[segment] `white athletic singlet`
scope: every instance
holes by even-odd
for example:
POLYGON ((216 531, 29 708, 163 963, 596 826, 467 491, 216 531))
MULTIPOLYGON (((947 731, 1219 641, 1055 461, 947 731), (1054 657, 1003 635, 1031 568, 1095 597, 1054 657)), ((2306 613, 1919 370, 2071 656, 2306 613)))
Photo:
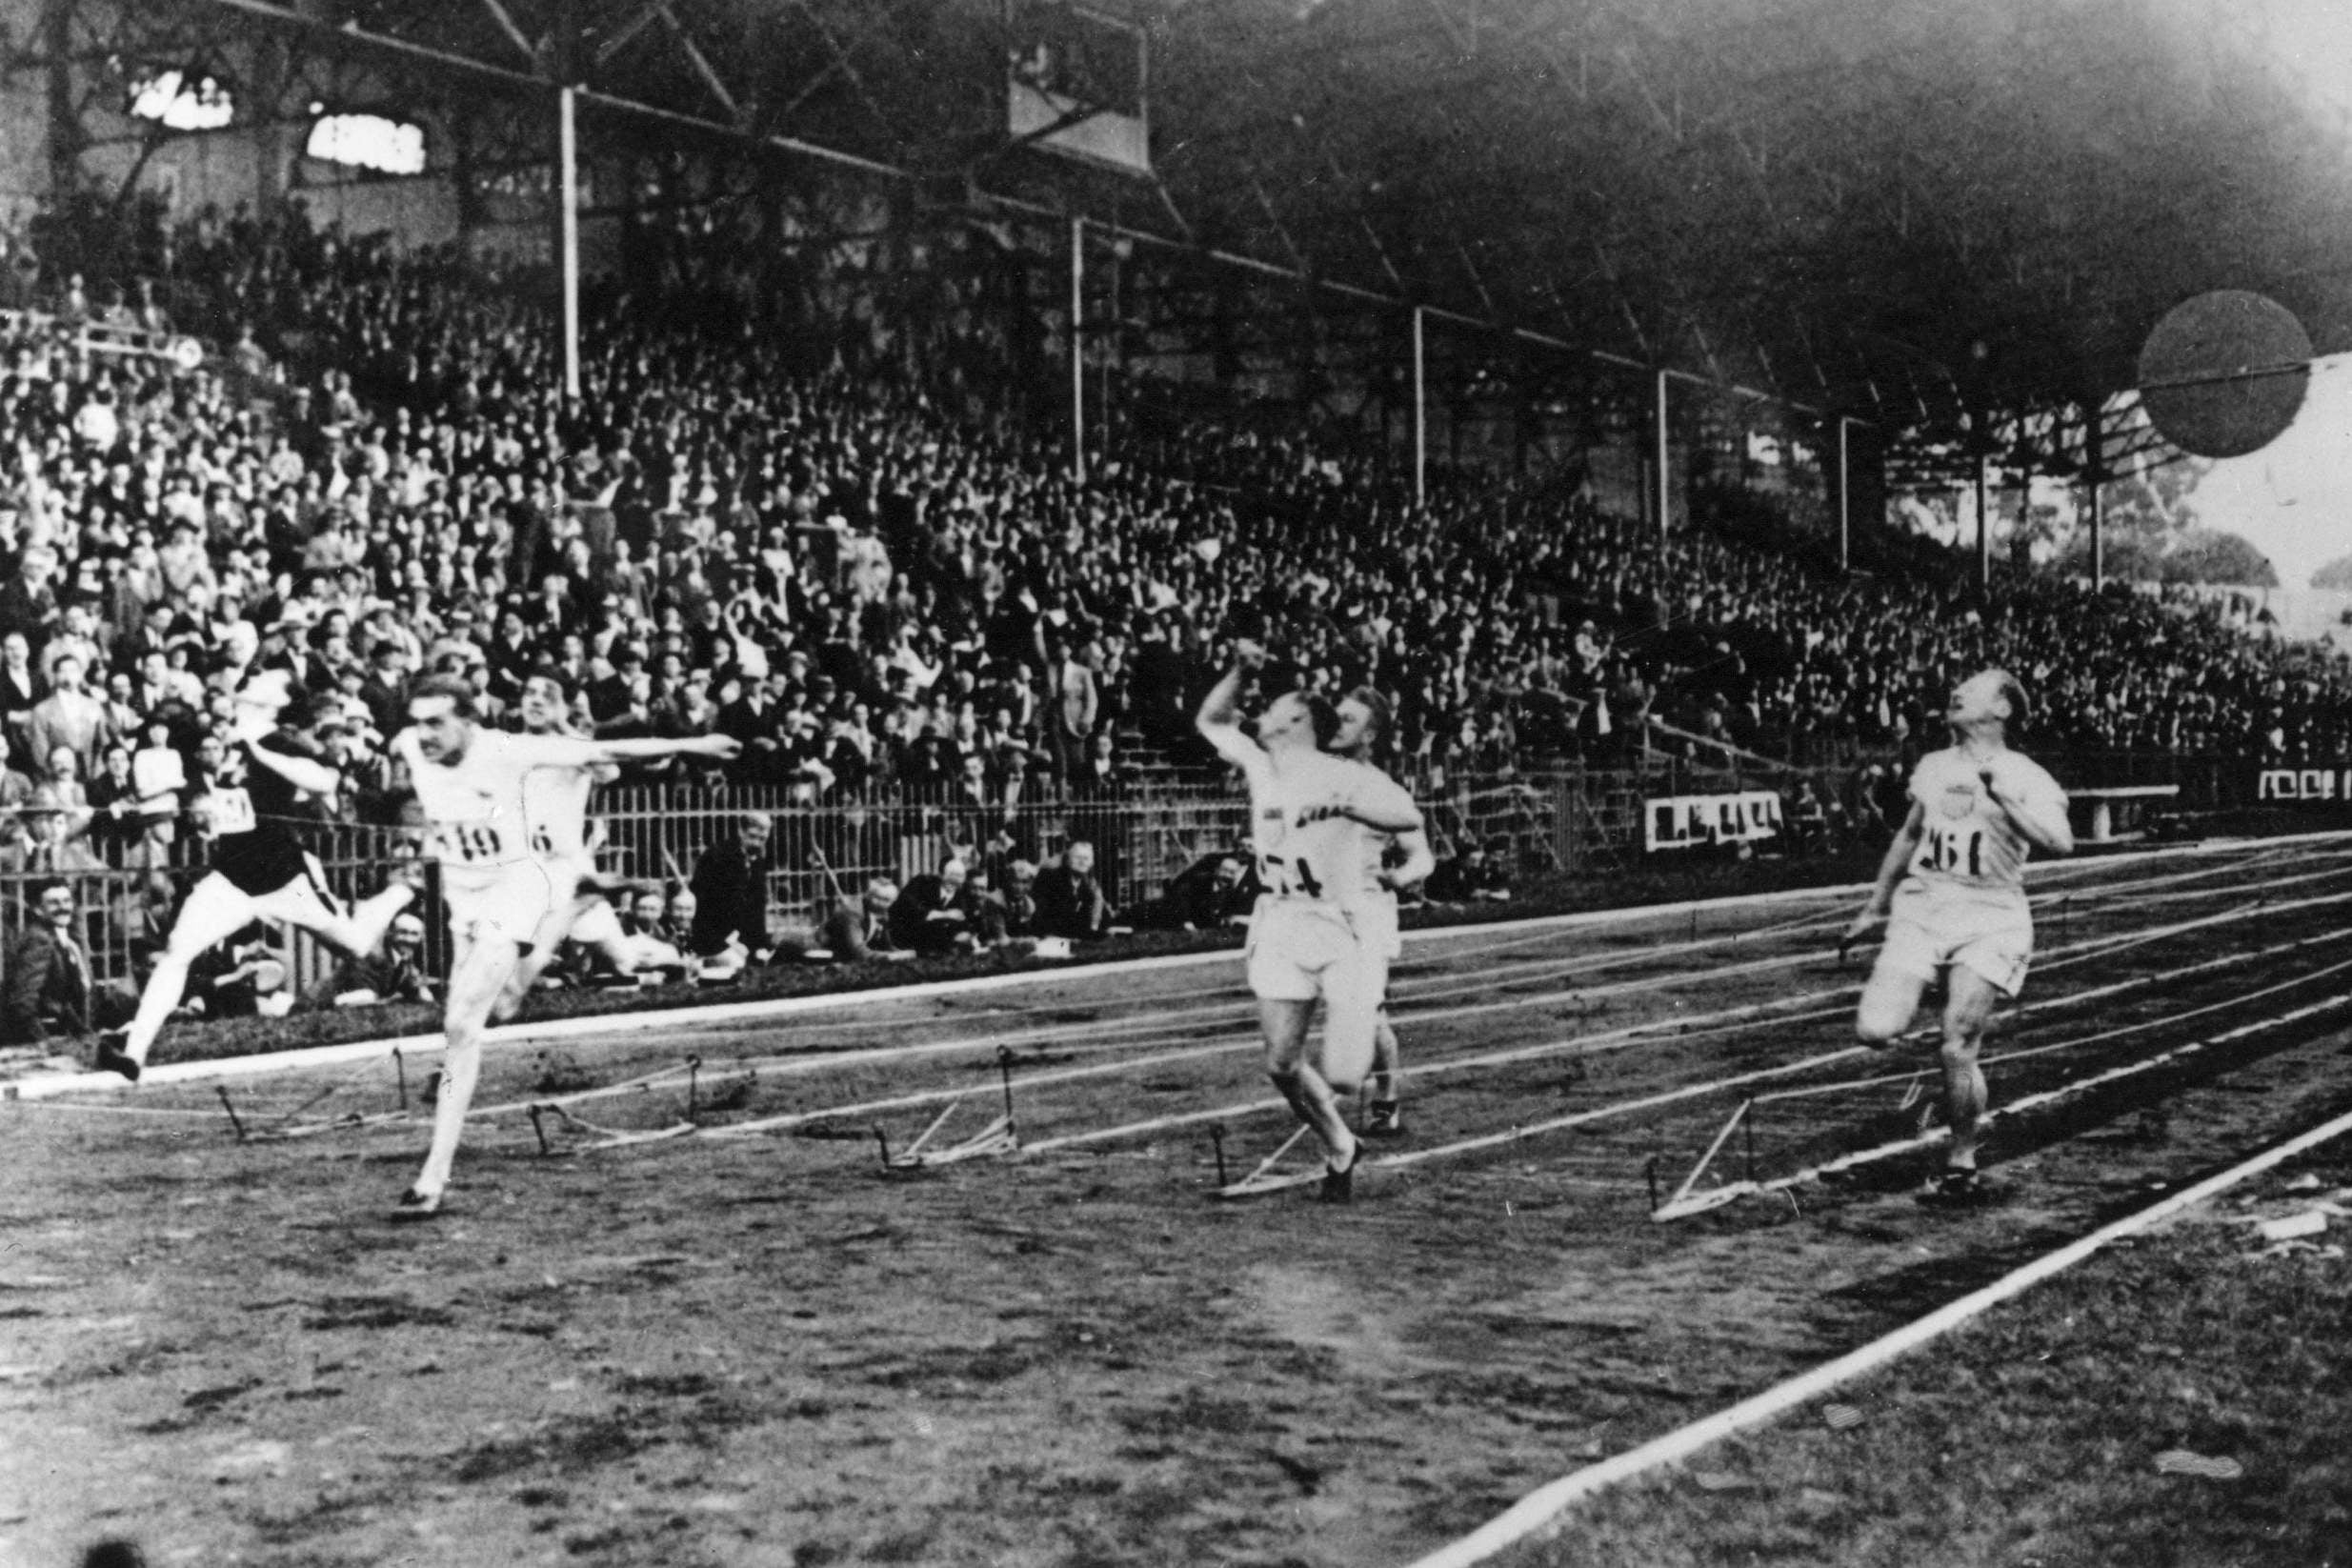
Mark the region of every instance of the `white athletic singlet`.
MULTIPOLYGON (((2020 906, 2024 903, 2023 872, 2032 846, 1985 791, 1980 775, 1980 765, 1956 747, 1924 755, 1915 770, 1910 786, 1911 797, 1922 807, 1922 836, 1907 872, 1924 889, 1966 902, 2020 906)), ((1992 762, 2003 793, 2035 816, 2063 818, 2067 803, 2063 790, 2043 768, 2016 752, 2002 752, 1992 762)))
POLYGON ((1409 815, 1416 811, 1409 795, 1390 778, 1367 765, 1318 753, 1297 753, 1277 774, 1271 757, 1255 744, 1242 739, 1236 747, 1219 747, 1245 774, 1251 793, 1252 839, 1261 886, 1274 897, 1313 899, 1351 914, 1375 904, 1383 894, 1373 874, 1389 835, 1346 816, 1317 814, 1338 806, 1409 815))
POLYGON ((569 774, 579 777, 583 807, 588 771, 599 757, 593 742, 565 736, 518 734, 477 728, 463 756, 452 766, 424 759, 413 731, 404 731, 392 744, 407 767, 431 830, 432 852, 442 864, 445 882, 482 885, 508 869, 553 857, 557 848, 552 843, 533 844, 533 831, 550 832, 557 814, 533 812, 534 775, 545 774, 560 782, 569 774))

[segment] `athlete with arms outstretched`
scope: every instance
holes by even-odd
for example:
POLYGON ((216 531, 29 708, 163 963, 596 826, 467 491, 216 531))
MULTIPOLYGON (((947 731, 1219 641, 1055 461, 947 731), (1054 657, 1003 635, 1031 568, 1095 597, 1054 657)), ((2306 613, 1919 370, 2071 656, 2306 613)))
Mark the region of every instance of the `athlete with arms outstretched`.
POLYGON ((741 747, 729 736, 600 741, 554 734, 516 734, 487 729, 478 723, 471 687, 457 678, 432 677, 417 684, 407 702, 410 724, 392 744, 406 766, 429 828, 429 853, 438 859, 454 951, 445 1001, 446 1053, 431 1146, 420 1176, 400 1199, 396 1217, 422 1218, 440 1210, 478 1075, 484 1028, 517 967, 556 908, 576 893, 532 845, 528 780, 538 769, 584 771, 607 764, 677 754, 731 758, 741 747))
MULTIPOLYGON (((595 865, 595 844, 587 811, 594 787, 617 777, 617 765, 606 762, 575 767, 542 765, 526 774, 523 790, 528 845, 549 873, 553 907, 521 956, 492 1015, 494 1021, 510 1020, 567 940, 576 940, 599 952, 621 975, 683 962, 675 947, 651 938, 631 936, 622 926, 595 865)), ((545 669, 533 672, 523 684, 519 711, 525 734, 583 738, 571 724, 561 673, 545 669)))

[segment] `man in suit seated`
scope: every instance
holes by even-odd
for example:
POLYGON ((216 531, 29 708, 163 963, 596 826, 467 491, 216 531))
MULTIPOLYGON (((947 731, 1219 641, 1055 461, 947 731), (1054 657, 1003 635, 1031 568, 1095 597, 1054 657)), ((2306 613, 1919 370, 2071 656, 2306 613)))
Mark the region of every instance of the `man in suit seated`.
POLYGON ((950 857, 936 874, 925 874, 910 878, 890 911, 886 929, 896 946, 919 955, 933 955, 972 951, 977 942, 973 908, 964 895, 969 873, 963 860, 950 857))
POLYGON ((1180 930, 1214 930, 1247 926, 1260 889, 1244 854, 1229 852, 1209 856, 1188 868, 1172 882, 1162 900, 1162 919, 1180 930))
POLYGON ((130 998, 94 985, 88 955, 77 931, 78 900, 70 883, 49 878, 31 887, 32 917, 6 952, 6 990, 0 992, 0 1046, 64 1048, 89 1041, 95 1027, 119 1027, 133 1008, 130 998))
POLYGON ((1096 939, 1107 935, 1111 924, 1111 910, 1101 885, 1095 874, 1095 849, 1090 841, 1073 838, 1056 863, 1040 869, 1034 888, 1036 907, 1035 929, 1036 935, 1075 941, 1096 939))
POLYGON ((1498 902, 1511 900, 1512 895, 1508 871, 1491 857, 1483 843, 1465 839, 1455 856, 1439 864, 1427 882, 1428 898, 1437 903, 1498 902))
POLYGON ((345 959, 330 975, 313 986, 301 999, 304 1009, 353 1007, 394 1002, 430 1003, 437 998, 433 983, 420 966, 425 931, 422 919, 413 912, 404 911, 394 916, 380 952, 345 959))
POLYGON ((884 874, 870 878, 857 899, 834 899, 824 905, 814 927, 794 927, 779 935, 778 955, 822 962, 857 962, 869 959, 902 960, 916 956, 913 950, 900 947, 890 933, 892 912, 902 896, 896 880, 884 874))

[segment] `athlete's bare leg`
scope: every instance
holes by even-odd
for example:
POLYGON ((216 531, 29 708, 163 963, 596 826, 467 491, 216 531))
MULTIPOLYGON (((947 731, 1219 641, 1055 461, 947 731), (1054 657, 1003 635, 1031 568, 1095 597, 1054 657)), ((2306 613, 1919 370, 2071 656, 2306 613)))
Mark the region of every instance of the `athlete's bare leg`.
POLYGON ((1384 1004, 1376 1017, 1373 1065, 1365 1082, 1368 1103, 1362 1129, 1365 1135, 1379 1137, 1395 1137, 1402 1135, 1398 1087, 1400 1078, 1399 1047, 1395 1030, 1384 1004))
POLYGON ((516 943, 493 935, 483 935, 469 942, 451 975, 445 1013, 446 1046, 431 1146, 419 1177, 402 1199, 399 1214, 422 1216, 435 1212, 447 1186, 479 1073, 482 1040, 490 1013, 521 957, 516 943))
POLYGON ((356 905, 350 916, 337 915, 322 906, 315 915, 291 911, 284 915, 288 923, 297 925, 354 957, 372 953, 380 945, 394 916, 416 898, 415 890, 406 882, 396 881, 375 895, 356 905))
POLYGON ((255 918, 254 901, 224 876, 211 873, 196 884, 179 912, 162 954, 157 956, 142 992, 136 1012, 115 1050, 133 1066, 127 1075, 135 1077, 172 1012, 182 1003, 192 961, 214 945, 229 938, 255 918))
POLYGON ((1957 962, 1949 970, 1947 1005, 1943 1013, 1940 1055, 1946 1114, 1952 1134, 1945 1162, 1950 1169, 1974 1170, 1982 1137, 1982 1120, 1988 1105, 1988 1090, 1979 1058, 1983 1036, 2001 995, 1989 980, 1957 962))
POLYGON ((1881 962, 1874 968, 1859 1002, 1856 1017, 1856 1034, 1861 1043, 1874 1049, 1885 1049, 1909 1029, 1926 987, 1926 978, 1907 970, 1892 968, 1881 962))
POLYGON ((1307 1060, 1307 1037, 1316 1004, 1312 1000, 1259 998, 1259 1012, 1266 1051, 1266 1073, 1301 1121, 1313 1130, 1324 1147, 1327 1168, 1339 1172, 1352 1171, 1357 1149, 1356 1137, 1347 1126, 1332 1088, 1307 1060))

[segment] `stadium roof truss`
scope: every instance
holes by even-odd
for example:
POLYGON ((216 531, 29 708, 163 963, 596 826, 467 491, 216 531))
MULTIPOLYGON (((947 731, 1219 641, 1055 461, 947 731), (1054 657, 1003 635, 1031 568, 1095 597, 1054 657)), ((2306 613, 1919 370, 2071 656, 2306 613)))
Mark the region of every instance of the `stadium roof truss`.
POLYGON ((313 62, 364 54, 434 96, 517 97, 571 80, 585 110, 664 135, 769 150, 874 175, 935 205, 1093 217, 1142 242, 1249 260, 1375 309, 1412 304, 1551 344, 1919 435, 1922 452, 2039 444, 2053 472, 2072 467, 2055 435, 2130 387, 2139 343, 2167 307, 2208 288, 2253 288, 2295 311, 2322 352, 2352 345, 2352 132, 2303 98, 2265 45, 2257 10, 2220 0, 1088 0, 1149 35, 1153 166, 1148 177, 1081 168, 1026 147, 1004 130, 1005 0, 44 0, 48 50, 186 49, 236 29, 275 38, 289 62, 284 103, 313 62))

